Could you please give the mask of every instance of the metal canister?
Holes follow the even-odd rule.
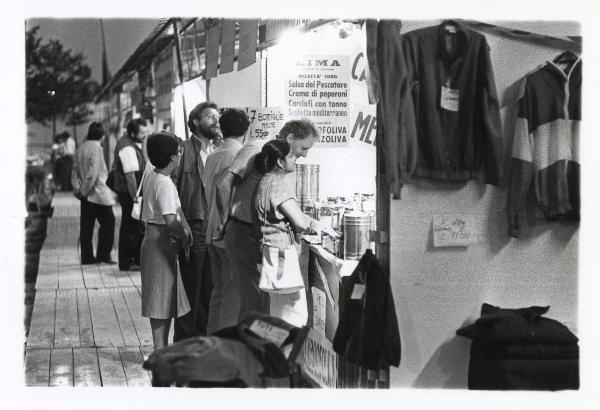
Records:
[[[366,214],[353,212],[344,214],[344,259],[356,260],[360,259],[370,244],[369,241],[369,232],[371,228],[371,216]]]
[[[314,203],[319,201],[319,177],[320,171],[319,164],[296,164],[296,195],[302,210],[306,207],[314,206]]]

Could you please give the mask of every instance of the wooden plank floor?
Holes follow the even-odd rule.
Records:
[[[26,342],[25,360],[26,386],[151,386],[150,374],[142,368],[143,361],[153,350],[149,320],[141,316],[140,272],[121,272],[116,265],[80,265],[78,249],[79,221],[79,203],[70,193],[57,193],[52,204],[55,209],[53,217],[48,219],[47,239],[41,252],[35,299],[30,327]],[[120,209],[118,205],[113,208],[116,216],[115,247],[118,243],[118,228],[120,221]],[[117,251],[113,248],[113,259],[117,258]]]

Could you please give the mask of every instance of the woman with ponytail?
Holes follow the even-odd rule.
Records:
[[[263,246],[285,250],[297,245],[294,233],[301,233],[311,228],[317,227],[318,222],[302,212],[297,201],[294,190],[286,180],[286,174],[295,171],[295,164],[297,157],[290,148],[290,144],[284,140],[278,139],[267,142],[260,153],[256,155],[254,162],[255,169],[263,175],[258,184],[254,199],[255,216],[258,220],[256,224],[260,225]],[[288,293],[273,292],[269,294],[270,304],[270,314],[283,319],[294,325],[299,326],[306,324],[307,316],[306,294],[304,288]],[[295,257],[299,257],[296,251]]]

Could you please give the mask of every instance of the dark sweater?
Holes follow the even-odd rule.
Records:
[[[446,23],[436,26],[419,29],[400,35],[398,22],[381,20],[377,32],[377,44],[380,103],[378,107],[378,141],[383,144],[386,169],[393,192],[413,175],[451,181],[464,181],[475,177],[483,166],[486,183],[499,186],[502,178],[503,151],[500,127],[499,105],[487,41],[483,35],[468,29],[456,22],[452,22],[454,34],[446,34]],[[442,87],[448,89],[453,99],[450,105],[442,103]],[[376,31],[371,28],[370,35]],[[449,44],[451,52],[446,51]]]

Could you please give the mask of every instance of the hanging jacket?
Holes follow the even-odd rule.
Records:
[[[336,352],[344,357],[347,362],[373,370],[384,369],[390,365],[399,366],[401,351],[401,344],[397,319],[389,280],[371,251],[367,250],[350,277],[343,277],[340,289],[340,319],[333,342],[333,347]],[[352,297],[356,285],[365,285],[364,293],[358,298]]]
[[[522,85],[512,150],[511,173],[507,204],[509,228],[508,234],[513,237],[519,237],[521,232],[521,219],[526,212],[526,200],[528,192],[533,184],[537,202],[546,220],[555,220],[560,218],[579,220],[580,196],[579,131],[581,116],[581,101],[582,65],[580,58],[565,71],[553,62],[549,62],[526,77]]]
[[[403,37],[403,48],[413,100],[419,153],[415,175],[451,181],[462,181],[474,178],[483,165],[486,183],[499,186],[501,182],[503,165],[503,151],[500,127],[499,105],[487,41],[483,35],[468,29],[456,22],[450,21],[436,26],[423,28],[406,33]],[[449,93],[445,103],[442,95],[445,90]],[[448,44],[453,51],[447,51]]]
[[[377,112],[378,122],[376,140],[383,157],[384,171],[394,197],[399,198],[402,185],[409,181],[416,168],[417,156],[417,145],[414,112],[408,79],[408,74],[401,46],[401,22],[397,20],[381,20],[378,24],[370,20],[367,25],[367,55],[370,72],[369,81],[374,91],[374,96],[378,99]]]
[[[386,171],[393,193],[414,175],[449,181],[464,181],[474,178],[483,166],[486,183],[499,186],[502,179],[503,151],[500,127],[499,105],[487,41],[483,35],[468,29],[456,22],[445,22],[438,26],[422,28],[400,35],[399,22],[381,21],[376,34],[380,91],[378,109],[378,139],[383,145]],[[452,27],[453,35],[445,31],[448,24]],[[451,52],[447,52],[447,45],[451,45]],[[368,33],[372,36],[375,31],[371,29]]]

